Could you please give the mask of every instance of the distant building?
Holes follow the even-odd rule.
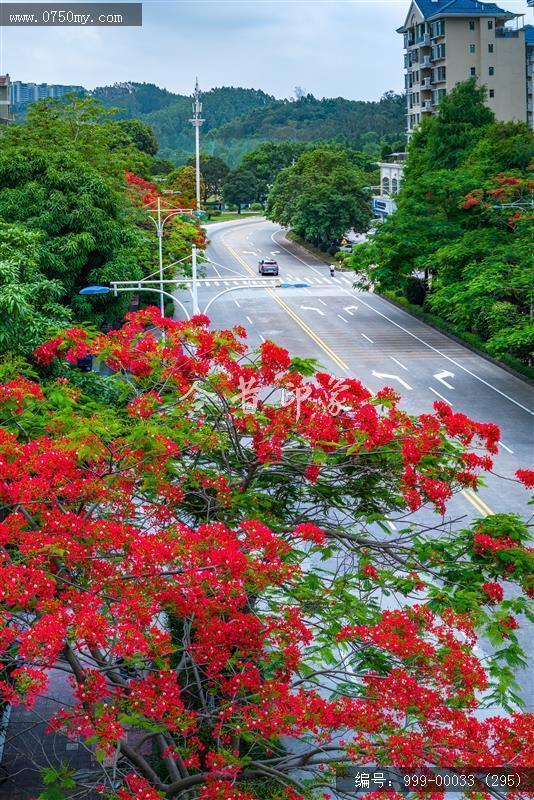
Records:
[[[14,81],[11,85],[11,104],[16,107],[20,107],[39,100],[47,98],[60,98],[71,92],[75,92],[78,94],[84,94],[86,90],[82,87],[73,85],[52,85],[44,83],[39,84],[33,83],[27,83],[19,81]]]
[[[6,75],[0,75],[0,124],[6,124],[12,121],[13,117],[10,110],[11,102],[10,88],[11,86],[9,73]]]
[[[382,161],[377,163],[380,169],[380,186],[376,187],[380,192],[372,196],[372,208],[375,218],[383,220],[396,210],[396,196],[400,190],[404,175],[404,166],[403,162],[406,157],[406,153],[393,153]]]
[[[473,76],[487,88],[487,102],[498,120],[526,120],[525,29],[518,26],[519,15],[502,9],[493,3],[474,0],[413,0],[404,25],[397,30],[404,35],[407,105],[407,129],[409,134],[425,115],[436,113],[440,101],[456,84]]]
[[[527,120],[530,126],[534,129],[534,110],[533,106],[534,98],[534,25],[527,25],[524,29],[525,35],[526,57],[527,96]],[[532,4],[534,4],[534,0],[532,0]]]

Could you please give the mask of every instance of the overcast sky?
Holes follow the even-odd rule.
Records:
[[[146,0],[143,5],[144,25],[140,28],[4,28],[0,33],[0,73],[9,72],[13,80],[83,85],[88,89],[124,80],[151,82],[175,92],[190,94],[197,74],[203,90],[223,85],[259,88],[278,97],[290,97],[297,85],[319,97],[343,96],[352,99],[376,99],[389,89],[400,91],[403,87],[402,37],[394,32],[404,21],[409,5],[407,0]],[[507,0],[500,5],[518,13],[527,13],[527,0]]]

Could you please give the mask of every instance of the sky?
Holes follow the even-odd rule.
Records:
[[[257,88],[281,98],[293,96],[296,85],[318,97],[345,97],[351,99],[375,100],[388,90],[401,91],[404,85],[401,36],[394,31],[404,22],[410,0],[146,0],[143,4],[143,26],[138,28],[67,27],[7,28],[0,29],[0,74],[9,72],[13,80],[81,85],[88,89],[121,81],[148,82],[182,94],[191,94],[197,74],[202,91],[222,85]],[[527,0],[502,0],[501,6],[517,13],[527,13]]]

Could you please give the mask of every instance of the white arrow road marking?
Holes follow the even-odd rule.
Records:
[[[278,251],[271,251],[270,254],[273,255],[277,255],[281,252],[277,250]]]
[[[449,389],[454,390],[453,386],[444,379],[448,377],[454,378],[454,373],[446,370],[434,374],[434,378],[440,382]]]
[[[352,306],[345,307],[342,309],[346,312],[351,316],[353,315],[352,310],[358,310],[358,307],[354,305],[350,305]]]
[[[412,390],[412,387],[408,384],[401,378],[399,376],[385,373],[381,373],[374,370],[372,372],[373,376],[386,379],[395,380],[399,382],[404,388],[408,390]]]
[[[392,356],[389,357],[399,366],[403,369],[407,371],[409,371],[407,367],[394,357]]]
[[[508,453],[513,454],[514,451],[512,450],[503,443],[504,442],[499,441],[499,445],[505,449]]]
[[[452,403],[446,398],[434,389],[431,387],[429,387],[430,391],[431,391],[436,395],[442,400],[452,407]]]
[[[364,338],[369,342],[373,344],[374,344],[374,341],[367,336],[366,334],[362,333],[361,334],[363,338]]]
[[[299,307],[303,310],[310,310],[314,311],[318,313],[322,316],[324,316],[324,312],[322,311],[318,308],[314,307],[310,307],[302,305]]]

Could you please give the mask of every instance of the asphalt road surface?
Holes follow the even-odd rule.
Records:
[[[286,239],[283,228],[262,219],[208,225],[209,246],[206,254],[212,263],[205,266],[205,277],[213,279],[198,292],[201,312],[212,299],[208,313],[215,328],[240,324],[246,326],[251,350],[268,338],[287,348],[292,356],[315,357],[325,370],[339,377],[357,377],[372,391],[388,384],[402,394],[401,407],[412,413],[429,412],[439,398],[475,420],[496,422],[501,430],[501,444],[493,473],[477,493],[467,490],[456,495],[448,505],[447,518],[469,521],[496,513],[513,511],[530,520],[533,508],[528,506],[529,494],[513,480],[516,469],[532,466],[534,450],[534,390],[525,382],[372,293],[363,293],[353,289],[352,273],[337,273],[331,278],[329,265]],[[305,283],[306,288],[244,289],[229,291],[231,279],[241,276],[258,277],[257,265],[260,258],[274,258],[279,262],[281,283]],[[520,678],[522,694],[532,704],[532,672]],[[532,652],[532,626],[523,626],[519,636],[524,647]],[[418,512],[420,522],[435,524],[439,521],[433,511]],[[190,311],[192,299],[183,291],[176,294]],[[393,517],[389,523],[394,531],[402,522]]]

